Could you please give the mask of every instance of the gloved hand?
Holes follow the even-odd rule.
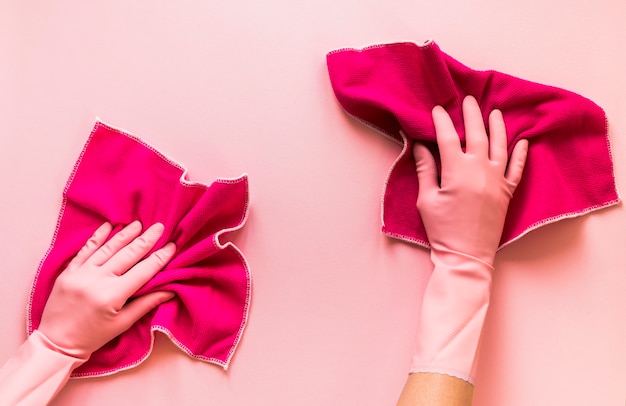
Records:
[[[435,160],[423,144],[415,144],[414,152],[420,189],[417,206],[423,221],[431,247],[431,258],[434,268],[425,292],[418,329],[418,345],[410,372],[432,372],[452,375],[472,383],[474,362],[482,327],[488,305],[494,258],[501,236],[508,205],[514,191],[521,178],[528,149],[528,141],[522,140],[517,143],[508,162],[506,131],[501,111],[493,110],[489,117],[489,138],[487,136],[479,106],[473,97],[469,96],[462,102],[466,139],[466,152],[462,150],[459,138],[451,119],[441,106],[434,107],[432,114],[441,158],[441,180],[439,184]]]
[[[46,304],[38,331],[43,334],[62,352],[77,358],[87,359],[93,352],[126,330],[140,318],[158,305],[172,298],[174,294],[170,292],[153,292],[126,302],[137,290],[162,269],[176,251],[175,243],[169,243],[145,259],[141,260],[154,246],[164,232],[164,226],[159,223],[152,225],[140,236],[143,226],[136,220],[116,234],[104,244],[112,230],[111,224],[106,223],[99,227],[91,238],[57,279]]]
[[[432,114],[441,158],[441,184],[439,185],[435,161],[426,147],[421,144],[414,145],[414,151],[420,188],[417,206],[426,229],[430,244],[434,252],[446,252],[451,251],[471,256],[492,265],[501,236],[509,201],[522,176],[528,145],[528,140],[522,140],[515,146],[507,170],[507,138],[502,113],[495,109],[489,116],[489,138],[487,137],[480,109],[475,99],[469,95],[463,102],[463,109],[466,140],[466,152],[462,151],[458,135],[450,118],[441,106],[434,107]]]
[[[133,222],[105,243],[113,228],[107,222],[100,227],[57,279],[46,304],[38,330],[34,331],[18,350],[0,369],[0,405],[47,405],[66,383],[73,369],[85,362],[93,352],[127,329],[136,321],[159,304],[170,299],[174,293],[166,292],[156,292],[139,297],[127,303],[128,298],[159,271],[171,258],[177,248],[171,242],[145,259],[139,262],[154,246],[165,230],[162,224],[155,224],[138,237],[141,232],[141,223]]]

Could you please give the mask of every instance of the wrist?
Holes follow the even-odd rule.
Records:
[[[440,265],[453,268],[461,268],[466,267],[470,264],[477,269],[482,269],[485,271],[494,272],[493,264],[495,260],[495,256],[496,250],[486,250],[483,252],[473,252],[470,250],[457,249],[449,248],[440,244],[433,243],[431,249],[431,260],[435,266]]]
[[[45,334],[39,330],[34,330],[29,339],[35,340],[36,343],[45,348],[49,350],[63,355],[67,357],[73,358],[78,363],[75,367],[80,365],[88,360],[91,354],[87,354],[79,351],[61,347],[54,342]]]

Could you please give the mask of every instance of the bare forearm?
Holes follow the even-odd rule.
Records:
[[[473,385],[461,379],[444,374],[428,373],[415,373],[409,375],[399,399],[397,406],[470,406],[472,403],[473,389]]]

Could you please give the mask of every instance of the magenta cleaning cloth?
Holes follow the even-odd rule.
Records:
[[[209,185],[188,180],[186,169],[137,137],[97,121],[64,189],[62,206],[52,243],[39,268],[33,287],[28,312],[28,333],[38,327],[45,304],[57,277],[97,228],[106,221],[114,225],[114,233],[135,220],[140,220],[145,228],[157,222],[165,224],[165,232],[153,251],[173,240],[178,250],[167,266],[137,292],[136,296],[160,290],[175,292],[176,296],[147,314],[127,331],[92,354],[89,360],[73,372],[74,377],[107,375],[136,366],[148,356],[152,348],[155,330],[164,333],[177,346],[192,357],[227,368],[243,332],[246,323],[250,298],[250,274],[245,258],[236,246],[223,240],[223,234],[241,227],[246,220],[248,204],[248,184],[246,175],[236,179],[218,179]]]
[[[501,240],[501,247],[540,226],[564,218],[577,216],[618,202],[607,134],[607,121],[604,111],[592,101],[569,91],[524,80],[498,72],[472,70],[442,52],[435,43],[430,41],[422,46],[411,43],[377,45],[360,50],[342,49],[328,53],[327,62],[331,83],[339,103],[348,114],[402,145],[403,149],[389,173],[383,196],[383,232],[393,237],[428,246],[427,236],[416,207],[419,190],[412,150],[413,141],[425,142],[437,157],[436,138],[431,111],[438,104],[448,110],[463,144],[465,139],[461,105],[465,96],[472,95],[478,100],[486,124],[490,112],[494,109],[502,110],[507,130],[509,155],[518,139],[529,139],[529,151],[523,177],[511,201]]]

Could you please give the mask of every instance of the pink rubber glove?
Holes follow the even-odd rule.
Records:
[[[88,358],[90,354],[126,330],[140,318],[163,301],[169,300],[174,295],[170,292],[157,292],[143,296],[127,303],[128,299],[166,264],[175,252],[176,248],[173,243],[169,243],[146,259],[138,263],[153,247],[162,235],[165,226],[159,223],[153,225],[141,235],[141,224],[137,221],[130,224],[103,245],[111,231],[111,224],[105,223],[100,227],[57,279],[45,307],[38,330],[69,355],[81,358]]]
[[[172,292],[154,292],[127,302],[130,297],[169,261],[177,248],[171,242],[142,261],[162,235],[164,228],[159,222],[147,229],[141,236],[141,223],[133,222],[105,243],[113,227],[107,223],[103,224],[58,277],[46,304],[39,327],[0,370],[0,405],[46,405],[60,390],[67,381],[72,370],[86,361],[93,352],[126,330],[141,317],[158,305],[172,298]]]
[[[431,247],[431,260],[435,266],[425,291],[418,329],[418,343],[410,372],[430,372],[447,374],[473,383],[476,353],[489,301],[494,259],[499,243],[509,202],[515,189],[521,179],[529,142],[521,140],[515,146],[508,164],[506,131],[501,112],[495,109],[489,116],[489,138],[487,136],[479,106],[473,97],[469,96],[462,102],[466,139],[466,152],[462,150],[459,138],[451,119],[443,108],[437,105],[432,113],[441,159],[441,180],[439,185],[436,165],[433,157],[423,144],[415,144],[414,151],[420,188],[417,206],[423,221]]]

